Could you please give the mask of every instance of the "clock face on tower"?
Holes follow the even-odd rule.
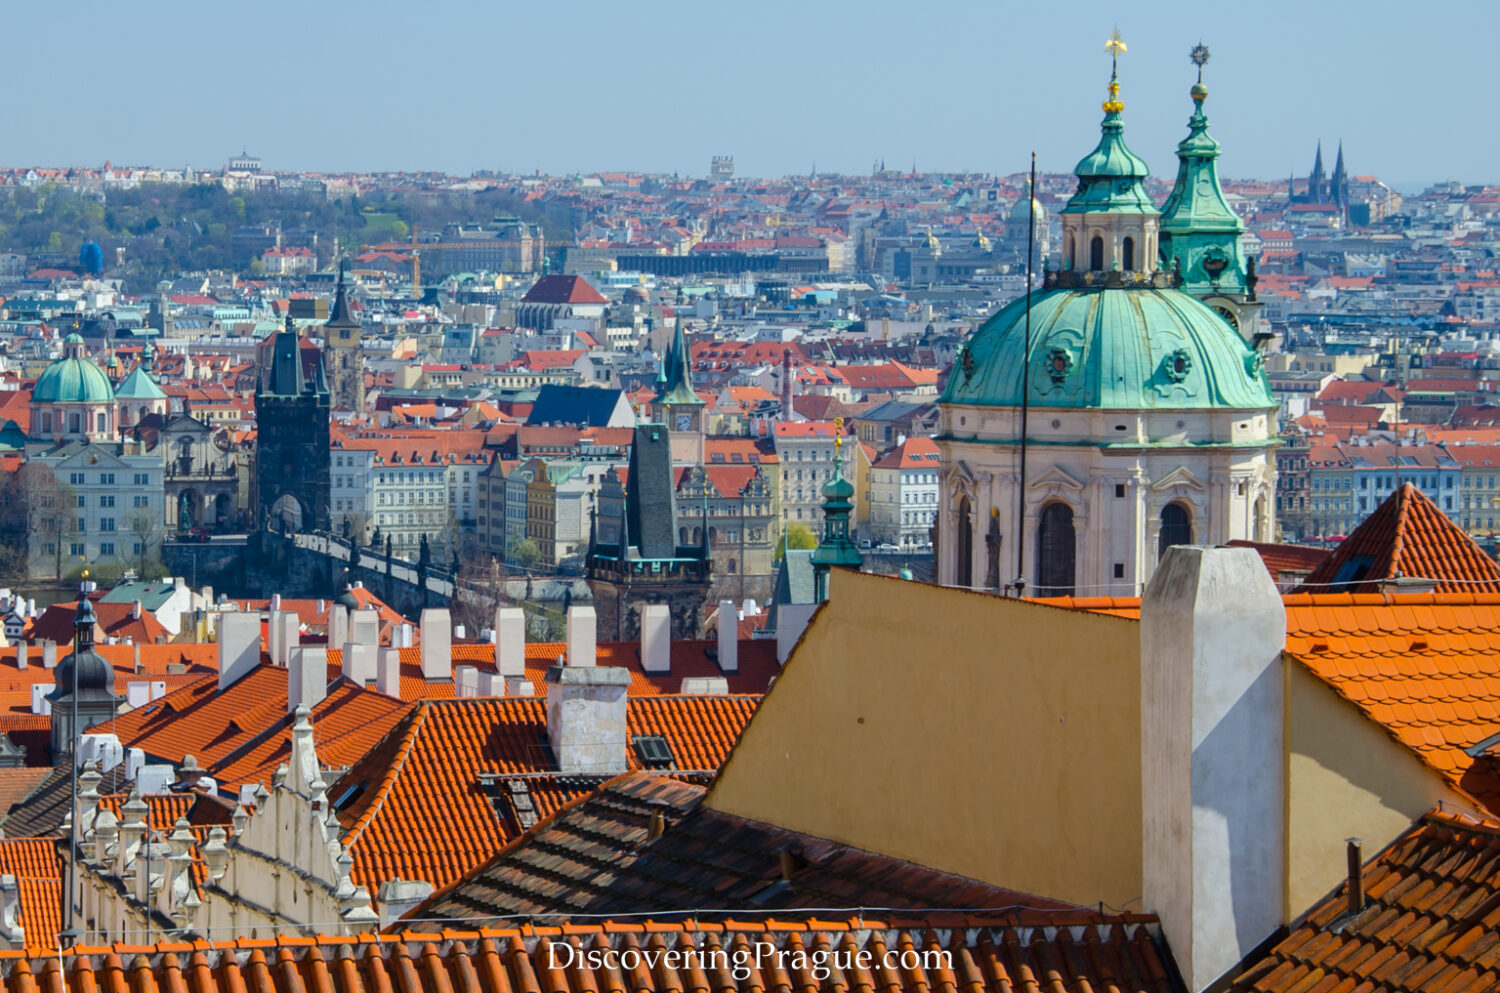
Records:
[[[689,413],[677,413],[675,420],[675,428],[679,431],[688,431],[692,429],[692,415]]]

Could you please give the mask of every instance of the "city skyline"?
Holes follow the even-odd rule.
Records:
[[[309,7],[292,23],[266,18],[236,20],[232,34],[243,71],[191,76],[197,57],[233,68],[235,52],[219,52],[225,22],[194,18],[199,9],[171,2],[147,11],[99,8],[62,61],[49,46],[20,47],[12,56],[13,77],[45,82],[11,108],[4,165],[131,164],[216,169],[242,148],[285,171],[593,172],[603,170],[704,175],[712,154],[733,155],[740,174],[772,177],[818,171],[866,175],[874,162],[926,172],[1020,172],[1034,147],[1042,172],[1066,172],[1085,150],[1079,139],[1096,125],[1110,67],[1102,43],[1117,22],[1130,48],[1119,66],[1128,140],[1158,176],[1169,176],[1191,106],[1189,49],[1201,39],[1210,46],[1208,114],[1225,151],[1227,177],[1270,179],[1306,174],[1319,139],[1330,157],[1342,139],[1351,171],[1406,186],[1456,178],[1474,184],[1500,179],[1481,143],[1455,140],[1470,119],[1461,94],[1481,91],[1482,43],[1500,23],[1495,7],[1474,3],[1447,20],[1401,23],[1405,47],[1395,52],[1373,44],[1393,27],[1346,6],[1262,5],[1249,20],[1241,10],[1170,4],[1122,15],[1110,5],[1086,1],[1060,26],[1049,12],[998,4],[950,2],[920,13],[879,1],[802,7],[776,2],[759,5],[756,18],[725,16],[706,24],[703,8],[663,1],[641,10],[582,3],[535,8],[451,2],[424,7],[420,20],[395,2]],[[15,12],[16,37],[44,30],[37,10]],[[130,64],[120,52],[154,50],[160,61]]]

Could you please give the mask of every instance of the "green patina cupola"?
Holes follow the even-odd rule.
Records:
[[[1124,140],[1123,102],[1119,100],[1119,87],[1116,61],[1108,88],[1109,98],[1102,104],[1105,115],[1101,124],[1101,137],[1095,148],[1080,160],[1074,170],[1079,182],[1078,188],[1063,210],[1064,214],[1096,213],[1157,214],[1156,206],[1145,189],[1144,181],[1150,174],[1145,161],[1130,151]],[[1125,46],[1116,33],[1106,45],[1114,57],[1124,52]]]
[[[1208,49],[1201,44],[1193,49],[1192,60],[1199,68],[1199,78],[1190,91],[1195,107],[1188,124],[1189,134],[1177,147],[1179,166],[1174,187],[1163,208],[1159,223],[1162,264],[1180,269],[1183,291],[1200,296],[1249,293],[1245,263],[1239,244],[1245,226],[1225,198],[1217,173],[1216,161],[1220,154],[1220,144],[1208,133],[1208,121],[1203,106],[1209,91],[1202,81],[1202,66],[1208,59]]]
[[[843,429],[842,418],[836,418],[835,423],[837,433],[832,477],[822,487],[824,518],[823,534],[811,558],[814,567],[817,601],[822,602],[827,600],[829,569],[835,567],[859,569],[864,559],[850,536],[850,520],[854,507],[855,488],[842,474],[842,461]]]

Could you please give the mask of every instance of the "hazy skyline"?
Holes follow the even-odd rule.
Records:
[[[7,55],[13,90],[0,160],[6,166],[131,164],[216,169],[244,147],[275,171],[437,170],[462,175],[481,169],[567,174],[610,169],[705,175],[712,154],[733,154],[740,175],[778,176],[810,170],[866,174],[874,161],[926,171],[1020,172],[1034,147],[1042,171],[1067,171],[1094,143],[1110,67],[1102,43],[1117,23],[1129,47],[1120,67],[1128,143],[1160,175],[1170,176],[1191,109],[1189,48],[1201,38],[1210,47],[1208,112],[1226,176],[1268,179],[1307,174],[1321,137],[1329,170],[1341,138],[1349,170],[1404,185],[1455,178],[1472,183],[1500,180],[1483,116],[1470,108],[1486,91],[1487,45],[1500,27],[1500,4],[1472,2],[1423,9],[1388,3],[1151,4],[1147,11],[1087,0],[1066,5],[995,2],[763,2],[735,7],[664,0],[642,3],[329,2],[254,8],[233,16],[202,4],[171,0],[142,7],[88,2],[67,9],[26,4],[8,12],[9,37],[51,41],[13,44]]]

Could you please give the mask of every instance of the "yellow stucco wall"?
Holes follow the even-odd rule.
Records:
[[[1139,627],[1134,621],[1018,602],[981,594],[835,570],[831,594],[758,711],[706,800],[711,807],[1032,893],[1082,903],[1122,904],[1141,895],[1141,827]]]
[[[1471,805],[1451,789],[1440,775],[1300,664],[1288,660],[1288,855],[1287,920],[1300,916],[1342,882],[1346,875],[1346,838],[1362,838],[1364,858],[1369,859],[1441,801],[1448,808],[1474,812]]]

